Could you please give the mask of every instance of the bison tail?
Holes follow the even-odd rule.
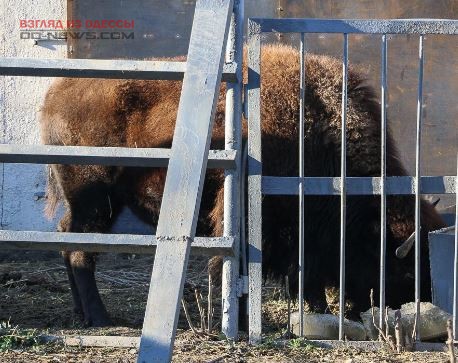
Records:
[[[61,192],[55,175],[51,166],[48,166],[47,188],[46,193],[47,200],[45,206],[44,213],[47,219],[52,219],[55,215],[59,202],[62,198],[61,197]]]

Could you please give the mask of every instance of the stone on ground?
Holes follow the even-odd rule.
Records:
[[[338,339],[339,325],[339,317],[331,314],[304,314],[304,335],[306,339],[323,340],[334,340]],[[366,340],[366,334],[363,324],[346,319],[344,321],[344,334],[348,340]],[[296,335],[300,335],[299,313],[294,311],[291,315],[291,322],[292,332]]]
[[[420,305],[420,323],[419,328],[420,336],[422,341],[430,340],[447,336],[446,325],[447,320],[452,318],[451,314],[447,313],[431,303],[427,302],[422,302]],[[409,332],[410,335],[414,327],[415,315],[415,302],[410,302],[401,306],[401,322],[404,332]],[[368,337],[372,340],[378,340],[378,333],[373,324],[371,309],[360,314]],[[395,310],[388,308],[388,322],[390,334],[394,336],[394,320]],[[378,325],[379,317],[379,310],[376,306],[374,310],[375,321]]]

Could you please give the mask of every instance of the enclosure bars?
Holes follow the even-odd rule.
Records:
[[[225,149],[237,152],[235,169],[226,170],[224,186],[224,236],[234,236],[234,257],[225,257],[223,265],[222,292],[222,331],[228,339],[236,340],[238,333],[239,297],[244,293],[243,288],[245,287],[244,280],[240,278],[239,266],[240,258],[240,208],[241,174],[240,170],[241,160],[242,132],[241,116],[242,110],[242,69],[238,67],[237,72],[238,82],[226,84],[225,131]],[[241,65],[243,60],[243,52],[244,0],[234,0],[234,9],[232,14],[226,48],[226,63],[234,62]]]
[[[455,229],[454,250],[454,278],[453,301],[453,333],[454,341],[457,341],[458,333],[458,181],[455,186],[455,190],[456,196],[455,200],[456,204],[455,213]],[[458,152],[457,154],[457,179],[458,177]]]
[[[339,306],[339,341],[344,339],[345,284],[345,256],[346,204],[346,128],[347,106],[347,94],[348,72],[348,34],[344,32],[343,43],[342,78],[342,95],[341,128],[341,170],[340,211],[340,257]]]
[[[381,295],[385,290],[384,283],[385,259],[384,254],[386,235],[386,195],[417,195],[421,193],[438,194],[451,194],[456,193],[457,176],[425,177],[418,176],[386,177],[386,34],[458,34],[458,21],[452,20],[328,20],[306,19],[248,19],[248,100],[249,150],[248,178],[249,198],[249,228],[250,300],[250,342],[258,342],[261,337],[260,309],[261,285],[257,280],[261,273],[261,221],[261,195],[297,195],[299,186],[303,185],[304,195],[340,195],[343,200],[343,195],[382,195],[382,211],[381,220],[382,224],[381,241],[382,253],[380,259],[381,279],[380,283]],[[381,177],[346,177],[341,169],[341,177],[280,177],[262,176],[260,112],[260,35],[264,32],[295,33],[344,33],[344,49],[346,48],[345,39],[349,33],[382,34],[382,111],[381,115],[382,131],[382,155]],[[339,320],[339,338],[343,340],[343,319],[342,314]],[[341,286],[343,286],[344,268],[343,253],[341,254]],[[343,312],[344,289],[340,290],[340,312]],[[420,295],[416,274],[416,296]],[[341,235],[341,253],[344,245],[344,236]],[[380,300],[380,306],[384,305],[384,295]],[[341,209],[345,213],[345,205],[341,202]],[[422,119],[417,113],[417,123]],[[416,217],[416,229],[420,221]],[[344,50],[344,64],[347,57]],[[419,137],[416,143],[420,149]],[[419,258],[415,259],[419,267]],[[343,104],[346,97],[343,93]],[[341,213],[341,229],[343,222]]]
[[[304,69],[305,65],[305,37],[304,33],[301,33],[300,42],[300,102],[299,125],[299,177],[304,178],[304,123],[305,119],[304,115],[305,99],[305,73]],[[304,193],[302,180],[300,181],[298,190],[299,196],[299,266],[299,287],[304,285],[305,265],[305,251],[304,230],[305,226],[304,209]],[[303,329],[304,299],[304,293],[303,288],[299,288],[299,331],[301,338],[304,334]],[[289,285],[285,287],[289,289]]]
[[[150,295],[140,351],[139,362],[161,362],[170,360],[176,326],[179,299],[191,242],[200,252],[209,248],[214,249],[213,254],[233,254],[234,237],[204,238],[194,238],[197,212],[199,207],[204,171],[206,167],[213,115],[223,68],[223,53],[232,6],[232,0],[201,0],[197,2],[187,63],[162,62],[63,60],[0,58],[0,74],[5,75],[89,77],[93,78],[178,79],[185,77],[172,150],[111,148],[3,145],[0,151],[0,162],[54,163],[90,165],[100,163],[106,165],[145,166],[166,166],[170,158],[168,174],[162,207],[176,218],[171,220],[169,215],[161,213],[157,236],[116,235],[91,233],[84,234],[24,231],[0,231],[1,247],[71,250],[85,248],[91,251],[137,251],[152,252],[157,244],[156,256],[160,262],[154,265],[152,281],[156,281],[156,300],[162,300],[163,304],[155,306]],[[232,168],[237,166],[237,150],[213,152],[211,166],[215,167]],[[226,72],[225,79],[237,83],[241,83],[235,63],[225,65]],[[171,192],[176,185],[179,192],[187,197],[180,199],[180,195]],[[158,282],[157,271],[163,274]],[[158,308],[153,317],[149,312]],[[176,223],[181,224],[182,229],[175,228]],[[172,279],[172,284],[163,285]],[[205,58],[200,54],[205,50]],[[202,102],[196,103],[196,97]]]
[[[385,292],[386,250],[386,142],[387,126],[386,113],[387,79],[387,39],[386,34],[382,34],[381,55],[381,144],[381,175],[380,180],[381,202],[381,216],[380,255],[380,284],[379,289],[380,293],[379,300],[379,327],[381,331],[384,331],[385,312]],[[381,335],[378,339],[382,339]]]
[[[417,104],[416,125],[416,135],[415,158],[415,252],[415,326],[420,327],[420,265],[421,247],[420,242],[421,238],[420,233],[420,218],[421,188],[420,181],[421,175],[420,171],[421,155],[421,129],[422,123],[423,89],[423,73],[424,63],[423,40],[423,36],[422,33],[419,37],[419,55],[418,88]],[[414,341],[420,341],[420,330],[418,327],[415,331]]]

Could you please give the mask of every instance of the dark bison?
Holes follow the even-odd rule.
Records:
[[[181,82],[167,81],[97,80],[89,79],[59,79],[48,90],[41,115],[42,142],[52,145],[117,146],[132,147],[171,147],[181,87]],[[125,168],[121,167],[53,165],[49,178],[48,213],[52,214],[59,199],[65,203],[66,212],[57,229],[66,232],[107,232],[124,206],[128,206],[138,217],[150,224],[157,223],[166,170],[159,168]],[[263,48],[262,63],[262,132],[264,175],[296,176],[298,172],[299,57],[297,51],[289,47],[274,45]],[[309,55],[306,59],[305,168],[307,176],[338,176],[340,168],[341,97],[341,67],[338,60],[325,56]],[[307,302],[318,311],[326,310],[325,287],[338,286],[339,197],[307,197],[305,201],[306,276],[304,289]],[[347,198],[347,296],[354,304],[353,312],[358,312],[368,307],[369,289],[378,287],[380,223],[379,198],[366,196]],[[380,107],[371,89],[357,72],[350,69],[348,83],[348,176],[377,176],[380,172]],[[297,224],[297,197],[272,197],[263,200],[264,236],[264,274],[270,277],[289,276],[293,292],[297,293]],[[387,304],[393,307],[414,299],[413,252],[404,260],[395,259],[395,250],[414,231],[414,204],[412,196],[388,197],[387,266]],[[109,316],[100,298],[94,278],[95,254],[76,251],[64,253],[76,311],[81,312],[87,325],[97,326],[109,324]],[[223,171],[207,171],[198,226],[198,235],[221,235],[223,220]],[[422,299],[427,300],[430,296],[427,232],[445,226],[433,206],[422,200],[421,216],[422,232]],[[224,84],[218,102],[211,148],[224,149]],[[388,175],[406,175],[392,138],[387,135]],[[216,272],[220,259],[214,258],[211,265]]]

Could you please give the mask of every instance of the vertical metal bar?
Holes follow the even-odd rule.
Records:
[[[299,184],[299,262],[299,327],[301,338],[304,334],[303,332],[304,296],[305,253],[304,236],[304,187],[303,183],[304,171],[304,117],[305,95],[305,38],[304,33],[301,33],[300,42],[300,104],[299,127],[299,177],[301,178]]]
[[[249,343],[259,343],[261,340],[261,299],[262,277],[262,199],[261,189],[262,171],[260,105],[261,100],[260,85],[261,57],[261,32],[259,23],[249,20],[248,23],[248,186],[249,260]]]
[[[238,333],[239,297],[239,279],[240,215],[240,168],[242,135],[241,128],[242,77],[241,72],[243,45],[243,0],[235,0],[226,46],[226,62],[236,62],[238,66],[237,72],[238,83],[227,83],[226,89],[225,124],[225,150],[237,150],[236,168],[225,172],[224,193],[224,236],[235,236],[234,257],[224,257],[222,280],[222,331],[226,338],[232,340],[237,339]]]
[[[458,336],[458,152],[457,154],[457,172],[456,174],[457,178],[455,184],[456,201],[455,220],[455,237],[454,266],[454,282],[453,305],[453,334],[455,342]]]
[[[415,292],[416,310],[416,326],[420,327],[420,257],[421,247],[420,243],[421,239],[420,232],[420,218],[421,172],[421,137],[422,115],[423,91],[423,71],[424,63],[423,40],[423,35],[420,35],[419,40],[419,78],[417,102],[416,134],[416,145],[415,149],[416,153],[415,168],[415,249]],[[416,329],[415,340],[419,342],[420,338],[419,329]]]
[[[384,330],[385,298],[385,279],[386,267],[385,263],[386,259],[386,136],[387,132],[386,117],[387,80],[387,41],[386,34],[382,34],[381,55],[381,177],[380,181],[381,195],[381,225],[380,248],[380,295],[379,306],[380,310],[379,317],[379,326],[382,332]]]
[[[346,216],[346,124],[347,102],[347,91],[348,69],[348,34],[344,34],[342,71],[343,69],[342,93],[342,114],[341,137],[341,190],[340,199],[341,203],[340,214],[340,273],[339,310],[339,340],[344,340],[344,324],[345,302],[345,238]]]

